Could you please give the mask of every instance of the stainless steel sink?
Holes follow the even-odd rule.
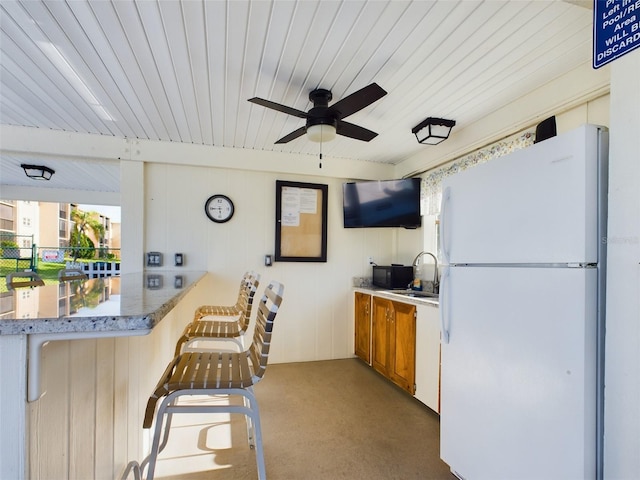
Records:
[[[387,293],[402,295],[408,297],[423,298],[439,298],[438,294],[430,292],[407,290],[392,290]]]

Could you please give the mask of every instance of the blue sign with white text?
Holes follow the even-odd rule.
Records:
[[[640,46],[640,0],[594,0],[593,51],[593,68],[598,68],[627,53]]]

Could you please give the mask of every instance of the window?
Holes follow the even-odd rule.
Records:
[[[448,176],[486,162],[525,147],[532,145],[535,137],[533,130],[526,130],[507,139],[493,144],[454,160],[440,167],[424,173],[421,184],[421,196],[424,231],[423,245],[425,251],[434,252],[440,262],[442,258],[439,231],[440,207],[442,192],[441,186],[442,180]]]
[[[4,202],[0,204],[0,229],[5,230],[13,231],[15,227],[14,224],[14,207],[8,204],[10,202]]]
[[[423,175],[421,197],[423,203],[422,210],[425,215],[435,215],[439,214],[442,190],[441,192],[441,186],[442,180],[448,176],[467,169],[479,164],[484,163],[512,152],[518,149],[524,148],[533,144],[535,136],[534,131],[525,131],[510,138],[493,144],[452,161],[441,167],[431,170]]]
[[[439,231],[439,215],[423,215],[423,231],[424,235],[423,242],[424,251],[432,252],[438,259],[439,262],[441,258],[440,252]]]

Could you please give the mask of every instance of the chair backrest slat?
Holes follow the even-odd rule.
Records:
[[[259,303],[256,315],[256,322],[252,344],[249,350],[249,354],[253,369],[254,376],[263,377],[268,361],[268,355],[271,343],[271,338],[275,319],[282,301],[284,286],[278,282],[272,281],[266,289]]]
[[[242,330],[246,330],[249,326],[253,303],[254,297],[259,285],[260,275],[252,271],[246,273],[242,280],[237,303],[235,308],[244,313],[239,320]]]
[[[26,287],[43,286],[44,282],[38,274],[34,272],[12,272],[7,274],[6,279],[6,284],[8,289],[11,290],[18,287]]]
[[[198,321],[208,316],[232,316],[239,315],[238,320],[240,330],[244,331],[248,328],[250,320],[253,301],[256,292],[259,285],[260,275],[252,271],[245,273],[240,282],[236,303],[232,305],[203,305],[197,308],[194,317],[194,321]]]

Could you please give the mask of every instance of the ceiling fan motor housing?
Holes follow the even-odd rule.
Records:
[[[337,117],[332,110],[328,107],[328,103],[332,100],[332,94],[329,90],[323,89],[317,89],[309,92],[309,99],[315,106],[309,110],[306,122],[306,128],[316,125],[330,125],[337,129]]]
[[[315,89],[309,93],[309,99],[314,105],[316,107],[322,106],[327,107],[330,100],[332,100],[332,95],[331,91],[324,89]]]

